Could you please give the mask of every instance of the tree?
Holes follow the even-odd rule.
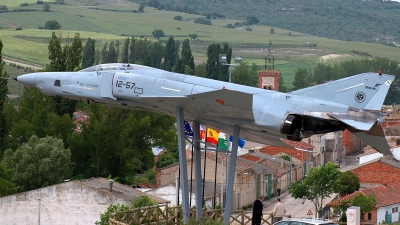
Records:
[[[360,207],[360,219],[364,221],[364,217],[365,213],[369,212],[375,208],[377,204],[377,199],[376,201],[375,195],[365,196],[365,195],[361,193],[357,195],[351,200],[351,205]]]
[[[4,149],[5,145],[5,138],[8,136],[9,132],[6,125],[6,117],[4,109],[7,103],[8,82],[7,77],[8,79],[8,74],[4,71],[4,67],[2,57],[2,50],[3,46],[1,38],[0,41],[0,105],[2,110],[0,110],[0,147],[1,153]]]
[[[154,38],[156,38],[158,41],[160,38],[161,37],[165,37],[164,31],[161,29],[155,29],[157,30],[153,30],[152,34]]]
[[[319,214],[323,207],[323,202],[324,198],[328,197],[337,190],[340,190],[341,187],[338,179],[340,172],[335,164],[329,162],[324,166],[317,167],[310,169],[308,176],[304,179],[298,182],[292,182],[290,186],[290,192],[292,196],[296,199],[305,199],[309,200],[313,202],[318,213]],[[319,215],[320,218],[323,215]]]
[[[196,40],[198,36],[198,34],[194,33],[196,34],[192,34],[188,35],[190,36],[192,40]]]
[[[82,68],[87,68],[94,65],[95,55],[95,39],[92,39],[89,37],[83,49],[82,58]]]
[[[274,28],[271,28],[270,30],[270,34],[275,34],[275,32]]]
[[[104,213],[100,214],[100,221],[96,221],[95,224],[96,225],[108,225],[109,223],[109,218],[110,214],[117,212],[124,211],[125,211],[131,208],[130,207],[124,204],[115,204],[117,205],[112,204],[106,209],[108,210]],[[122,215],[121,213],[120,218],[122,218],[123,214]]]
[[[161,155],[158,160],[156,164],[157,166],[157,168],[162,168],[175,163],[178,162],[177,157],[178,156],[174,156],[174,154],[169,151],[165,152],[167,153]]]
[[[348,171],[341,173],[338,178],[339,181],[343,189],[339,190],[336,191],[339,192],[346,194],[350,194],[354,192],[359,190],[360,186],[360,183],[358,177],[353,173],[349,171]]]
[[[172,71],[172,69],[175,65],[177,60],[176,56],[176,52],[178,51],[176,48],[176,44],[174,39],[173,36],[170,36],[166,44],[164,60],[165,64],[165,68],[164,69],[168,71]]]
[[[12,171],[8,169],[7,170],[1,162],[0,164],[0,194],[1,198],[3,196],[10,195],[16,193],[17,190],[13,182],[11,182],[12,176]]]
[[[243,61],[240,65],[235,67],[231,75],[231,79],[232,83],[240,84],[248,86],[253,86],[253,87],[257,84],[257,80],[253,79],[251,72],[249,69],[249,66],[247,62]]]
[[[283,77],[281,73],[281,77],[280,75],[278,82],[279,86],[279,91],[282,92],[287,92],[288,90],[284,83]]]
[[[295,71],[295,75],[293,83],[292,83],[294,87],[294,90],[296,90],[308,87],[310,85],[309,80],[310,74],[307,69],[303,68],[303,69],[300,68]]]
[[[61,26],[56,20],[51,20],[53,21],[47,21],[44,26],[44,29],[51,30],[58,30],[62,27]]]
[[[48,46],[49,54],[48,59],[50,60],[50,64],[46,65],[46,71],[65,71],[65,60],[62,49],[61,44],[61,38],[57,37],[55,32],[53,30],[52,35],[52,37],[50,41]]]
[[[129,47],[130,39],[128,38],[126,38],[123,44],[121,54],[121,62],[124,63],[128,63],[129,61]]]
[[[50,11],[50,4],[47,3],[43,5],[43,11],[48,12]]]
[[[16,185],[19,191],[26,191],[59,183],[70,176],[70,171],[71,151],[65,148],[62,140],[56,138],[50,137],[41,138],[41,139],[34,135],[30,138],[28,142],[23,144],[14,151],[10,149],[5,151],[2,163],[4,163],[5,167],[12,170],[13,172],[12,180]]]
[[[144,12],[145,4],[144,3],[140,3],[139,5],[138,12],[144,13],[142,12]]]

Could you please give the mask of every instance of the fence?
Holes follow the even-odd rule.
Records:
[[[171,207],[166,204],[164,205],[160,205],[144,207],[137,208],[124,211],[115,212],[110,214],[109,219],[109,225],[140,225],[144,224],[149,225],[157,225],[161,224],[164,225],[181,224],[183,217],[183,212],[181,206],[177,206]],[[235,225],[242,225],[251,224],[252,215],[252,211],[237,210],[231,211],[230,218],[230,224]],[[223,219],[223,215],[224,209],[216,209],[212,210],[203,211],[202,219],[207,220],[211,219],[218,223],[222,223]],[[272,225],[272,214],[265,214],[262,220],[262,224],[268,225]],[[196,212],[196,208],[191,208],[190,213],[190,219],[195,219]]]

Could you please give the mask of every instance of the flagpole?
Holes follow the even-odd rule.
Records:
[[[214,180],[214,193],[213,197],[214,201],[213,200],[214,209],[216,209],[216,203],[215,205],[216,197],[216,186],[217,174],[217,170],[218,154],[218,146],[216,147],[215,162],[215,171],[214,175],[215,173]]]

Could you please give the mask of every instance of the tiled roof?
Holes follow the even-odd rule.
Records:
[[[308,159],[307,158],[307,152],[302,151],[288,148],[275,146],[267,145],[260,149],[259,152],[269,155],[274,155],[278,154],[282,152],[288,155],[291,155],[301,161]]]
[[[353,198],[358,194],[361,193],[367,196],[375,195],[375,197],[377,201],[377,206],[375,207],[382,207],[400,203],[400,195],[398,194],[398,190],[400,190],[400,183],[392,183],[385,186],[380,186],[368,189],[358,191],[351,194],[338,199],[327,204],[329,206],[336,206],[338,205],[345,200],[349,200]]]
[[[244,159],[240,157],[237,157],[236,166],[236,173],[242,173],[249,170],[253,169],[254,165],[251,164],[251,163]],[[225,165],[226,161],[226,154],[218,153],[217,159],[218,163],[222,163],[223,161]],[[216,157],[215,152],[207,152],[207,157],[213,160],[215,160]]]

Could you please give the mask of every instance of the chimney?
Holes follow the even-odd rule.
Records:
[[[109,184],[109,192],[112,192],[112,188],[114,180],[113,179],[109,179],[111,180],[108,180]]]

